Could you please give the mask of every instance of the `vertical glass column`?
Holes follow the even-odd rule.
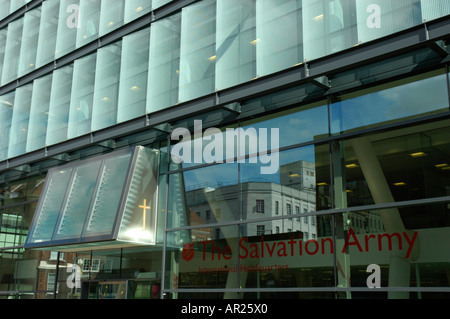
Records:
[[[43,2],[41,8],[41,18],[39,32],[39,39],[37,47],[36,68],[40,67],[54,60],[56,46],[58,23],[58,18],[60,6],[60,0],[49,0]]]
[[[5,52],[6,48],[7,36],[7,32],[8,32],[7,28],[4,28],[0,30],[0,79],[1,81],[1,77],[4,63]]]
[[[0,97],[0,161],[6,160],[8,155],[8,148],[9,144],[10,132],[12,117],[14,104],[15,92],[11,92]]]
[[[118,122],[122,122],[145,114],[146,108],[147,82],[148,75],[149,53],[150,29],[147,28],[143,30],[124,37],[122,41],[122,58],[120,76],[120,81],[118,111]]]
[[[20,77],[35,69],[36,62],[39,31],[41,12],[40,6],[39,8],[30,11],[25,14],[24,19],[24,24],[23,28],[22,41],[18,71],[18,76]]]
[[[422,21],[424,22],[436,19],[444,16],[450,14],[450,1],[434,0],[421,0],[422,17]]]
[[[217,8],[216,61],[216,89],[222,89],[248,81],[256,77],[256,47],[258,43],[256,36],[256,0],[241,0],[237,1],[217,0]]]
[[[52,84],[52,74],[39,78],[34,81],[33,86],[30,114],[27,142],[26,151],[29,152],[45,147],[50,100],[50,95]]]
[[[29,122],[31,101],[32,93],[32,85],[27,85],[17,88],[16,90],[14,106],[11,124],[11,128],[9,142],[8,157],[10,158],[24,154],[26,150],[27,134]]]
[[[121,57],[121,48],[122,44],[121,41],[99,49],[97,53],[97,58],[94,98],[94,104],[92,116],[92,129],[93,131],[102,129],[113,125],[117,123],[117,111],[120,73]]]
[[[46,139],[46,145],[52,145],[67,140],[68,120],[72,85],[73,65],[71,65],[63,68],[53,71],[53,77],[49,109],[49,115]]]
[[[183,8],[182,13],[181,41],[180,58],[180,74],[179,99],[181,102],[186,101],[214,92],[215,88],[215,71],[216,53],[215,49],[216,27],[216,2],[211,0],[199,2]]]
[[[90,42],[98,37],[99,33],[100,7],[102,1],[96,0],[80,0],[79,15],[80,22],[79,27],[77,31],[76,43],[76,47],[78,48]]]
[[[154,10],[174,0],[153,0],[152,3],[152,9]]]
[[[175,14],[175,15],[153,23],[150,30],[149,68],[148,77],[147,102],[147,114],[176,104],[178,101],[178,96],[180,65],[180,53],[181,19],[181,14]]]
[[[303,48],[302,11],[302,1],[298,0],[278,1],[273,1],[257,0],[256,5],[256,33],[257,61],[257,75],[262,76],[288,68],[297,64],[303,62]]]
[[[125,0],[102,0],[101,5],[99,25],[99,36],[106,34],[114,30],[123,25],[124,20]]]
[[[378,0],[356,0],[357,25],[359,42],[366,42],[398,32],[422,23],[422,17],[420,0],[406,0],[400,1]]]
[[[77,33],[77,21],[81,27],[80,19],[80,11],[77,12],[76,8],[79,8],[79,0],[60,0],[60,5],[58,19],[57,38],[56,43],[55,58],[61,57],[75,49]]]
[[[9,12],[10,0],[0,0],[0,20],[8,16],[9,14]]]
[[[2,85],[6,84],[12,81],[17,78],[18,72],[20,51],[22,40],[23,22],[23,18],[12,22],[8,25],[8,29],[4,60],[9,62],[3,64],[2,79]]]
[[[125,0],[124,22],[127,23],[138,18],[143,15],[151,11],[152,0]]]
[[[92,54],[88,56],[74,61],[74,66],[72,88],[68,127],[68,138],[74,138],[90,132],[91,128],[91,118],[93,103],[95,76],[96,58],[96,54]]]
[[[10,13],[12,13],[14,12],[23,6],[27,3],[31,1],[32,0],[10,0]]]
[[[356,32],[355,5],[355,0],[348,0],[342,1],[334,0],[330,1],[312,0],[303,0],[303,13],[304,47],[304,59],[308,61],[346,49],[358,43]]]

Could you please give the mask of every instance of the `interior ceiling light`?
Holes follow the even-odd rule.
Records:
[[[435,167],[438,168],[443,168],[448,167],[448,164],[447,163],[444,163],[440,164],[436,164]]]
[[[359,167],[359,165],[354,163],[350,164],[345,165],[346,168],[355,168]]]
[[[428,155],[424,152],[416,152],[414,153],[408,154],[412,157],[416,157],[414,158],[419,157],[423,157]]]
[[[408,185],[404,182],[398,182],[394,183],[394,186],[403,186]]]
[[[321,182],[316,184],[318,185],[316,186],[328,186],[329,184],[325,182]]]

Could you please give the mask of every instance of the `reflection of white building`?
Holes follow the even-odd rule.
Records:
[[[294,232],[303,232],[303,238],[317,238],[316,216],[296,216],[292,218],[270,220],[264,221],[265,218],[280,217],[288,215],[301,214],[315,211],[315,192],[311,190],[303,191],[287,186],[266,182],[246,182],[241,184],[239,192],[237,192],[237,185],[226,186],[215,188],[200,188],[187,192],[186,197],[188,206],[192,216],[206,224],[236,220],[238,216],[238,208],[240,203],[243,220],[259,220],[241,227],[241,236],[253,236],[270,235]],[[216,239],[225,237],[220,229],[210,228],[210,237],[198,234],[201,239]],[[197,236],[194,230],[191,235]]]

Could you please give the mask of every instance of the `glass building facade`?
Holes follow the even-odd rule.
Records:
[[[450,298],[450,87],[449,78],[450,0],[54,0],[0,0],[0,299],[91,299],[110,298],[133,299],[242,298],[246,299],[311,298],[339,299],[362,298]]]

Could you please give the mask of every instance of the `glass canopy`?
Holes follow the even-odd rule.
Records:
[[[115,246],[125,246],[139,244],[156,244],[156,221],[158,186],[159,151],[138,146],[134,148],[123,150],[49,170],[43,192],[26,241],[25,248],[34,248],[60,250],[76,250],[88,247]]]

